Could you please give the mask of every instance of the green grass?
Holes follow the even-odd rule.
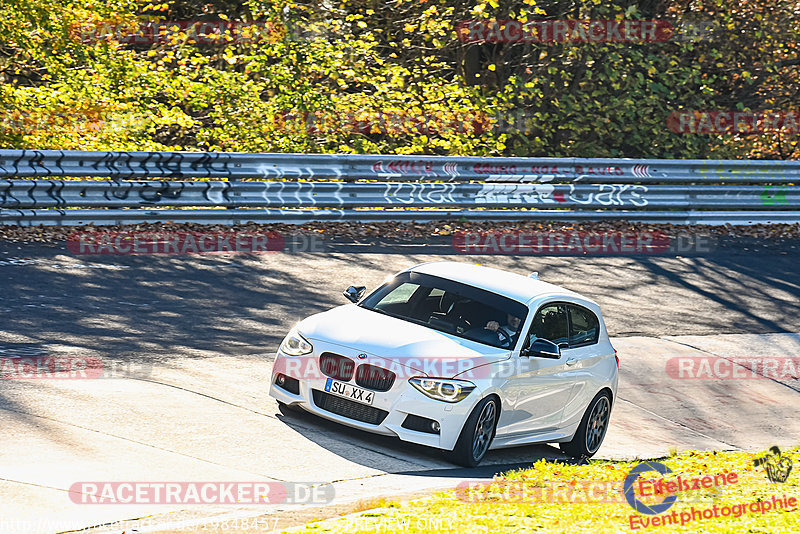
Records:
[[[768,480],[763,466],[755,467],[752,460],[766,453],[724,452],[695,452],[689,451],[658,460],[672,470],[663,480],[674,481],[679,474],[683,479],[736,473],[735,482],[717,487],[680,492],[676,504],[658,516],[639,514],[627,502],[621,488],[627,473],[640,461],[622,462],[594,460],[584,465],[570,465],[542,460],[523,470],[505,473],[489,485],[467,485],[467,481],[453,480],[454,489],[410,502],[361,511],[344,517],[307,524],[299,532],[355,534],[361,532],[474,533],[562,532],[566,533],[633,532],[800,533],[800,510],[756,512],[746,511],[738,518],[733,516],[696,520],[683,524],[652,526],[631,530],[631,516],[644,520],[676,514],[679,522],[681,512],[710,508],[770,500],[773,495],[800,498],[800,467],[796,466],[785,483],[773,483]],[[665,496],[641,497],[636,484],[636,496],[647,504],[659,504]],[[783,451],[784,456],[796,457],[800,447]],[[649,472],[641,478],[658,479],[657,473]]]

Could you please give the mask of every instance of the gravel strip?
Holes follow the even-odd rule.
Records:
[[[697,235],[743,237],[763,239],[800,239],[800,224],[706,226],[702,225],[638,224],[621,221],[584,223],[500,222],[483,221],[475,222],[453,222],[415,223],[375,223],[323,222],[294,225],[285,224],[205,225],[189,223],[162,223],[129,225],[68,227],[64,226],[38,226],[34,227],[0,226],[0,241],[23,243],[64,243],[69,235],[78,232],[235,232],[256,233],[277,232],[284,235],[301,234],[314,234],[329,238],[358,240],[368,238],[381,238],[393,240],[410,240],[417,241],[436,236],[448,236],[460,232],[486,232],[509,231],[546,232],[552,231],[567,232],[581,231],[592,232],[661,232],[671,237],[690,234]]]

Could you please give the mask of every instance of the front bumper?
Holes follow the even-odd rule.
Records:
[[[384,392],[375,391],[371,409],[365,406],[350,406],[345,403],[361,404],[347,400],[325,393],[325,387],[328,377],[321,373],[318,363],[320,354],[333,351],[323,347],[317,348],[320,342],[315,342],[315,349],[312,354],[296,357],[288,356],[278,351],[271,378],[269,395],[288,405],[298,406],[315,415],[352,427],[378,434],[396,436],[401,440],[446,450],[452,450],[470,413],[481,397],[480,386],[472,391],[468,397],[457,403],[448,403],[427,397],[408,382],[409,377],[422,374],[410,369],[399,375],[389,390]],[[439,433],[433,433],[405,428],[404,424],[414,420],[414,416],[439,422]],[[297,395],[276,384],[276,379],[279,374],[298,380]],[[336,345],[335,353],[355,360],[358,354]],[[367,422],[353,418],[354,416],[376,422]],[[356,385],[352,379],[346,383]]]

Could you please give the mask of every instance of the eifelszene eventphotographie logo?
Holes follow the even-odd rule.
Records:
[[[623,489],[628,504],[638,512],[650,515],[656,515],[666,511],[677,501],[677,495],[669,495],[660,503],[650,505],[646,504],[637,498],[634,490],[634,486],[642,473],[646,473],[651,471],[655,471],[662,475],[673,472],[666,466],[658,462],[644,462],[634,467],[625,478]]]
[[[683,527],[690,523],[729,517],[739,518],[746,515],[763,514],[780,511],[796,511],[798,502],[795,497],[784,494],[732,504],[708,503],[689,507],[671,508],[689,492],[698,492],[694,495],[713,493],[725,487],[739,482],[738,473],[728,472],[698,476],[672,475],[672,470],[658,462],[643,462],[632,468],[624,481],[623,488],[625,497],[629,505],[639,513],[628,516],[630,530],[639,530],[670,525],[679,525]],[[756,465],[768,465],[773,464],[777,467],[768,469],[768,476],[776,476],[780,479],[785,480],[791,467],[791,459],[781,457],[774,446],[771,455],[756,460]],[[642,474],[654,471],[660,475],[658,479],[645,479]],[[649,504],[662,496],[662,501]],[[648,498],[646,503],[640,498]]]

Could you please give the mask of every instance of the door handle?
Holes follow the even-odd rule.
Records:
[[[575,365],[577,363],[577,359],[575,358],[570,358],[565,361],[566,365],[571,366]]]

